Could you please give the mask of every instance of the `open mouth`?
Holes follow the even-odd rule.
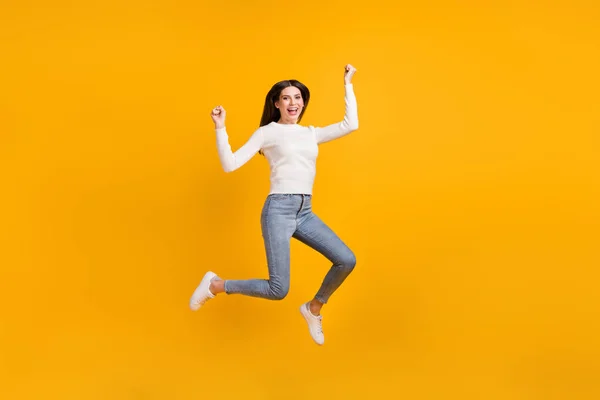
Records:
[[[299,108],[297,107],[292,107],[287,109],[289,115],[295,116],[298,115],[299,111]]]

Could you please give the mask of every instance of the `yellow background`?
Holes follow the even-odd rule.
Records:
[[[235,398],[258,399],[358,398],[449,399],[591,399],[600,397],[599,291],[598,283],[600,215],[599,6],[594,1],[396,2],[377,0],[362,2],[309,0],[300,2],[262,1],[86,1],[3,1],[0,10],[0,70],[1,248],[0,397],[6,399],[150,399]],[[309,86],[313,96],[302,123],[322,126],[343,118],[343,67],[348,62],[358,68],[354,81],[359,108],[360,130],[320,148],[314,209],[356,251],[358,266],[323,311],[326,342],[322,348],[313,344],[297,307],[313,295],[330,264],[319,255],[294,241],[291,294],[280,303],[238,296],[220,296],[195,314],[188,309],[189,297],[207,268],[231,279],[267,276],[258,216],[269,186],[267,162],[259,156],[231,175],[221,171],[209,111],[218,103],[226,107],[232,148],[239,148],[258,125],[266,92],[275,81],[295,77]]]

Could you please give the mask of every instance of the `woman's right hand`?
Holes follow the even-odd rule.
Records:
[[[226,114],[225,109],[221,106],[220,105],[216,107],[211,111],[211,117],[213,121],[215,124],[215,128],[218,129],[223,128],[225,125],[225,118]]]

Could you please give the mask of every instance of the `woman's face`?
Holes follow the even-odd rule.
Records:
[[[304,102],[300,90],[292,85],[282,90],[278,101],[275,102],[275,106],[280,110],[281,117],[278,123],[290,124],[296,124],[304,106]]]

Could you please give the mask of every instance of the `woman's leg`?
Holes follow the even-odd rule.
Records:
[[[297,204],[299,201],[292,196],[269,196],[265,202],[261,216],[261,227],[265,248],[269,275],[269,279],[228,280],[222,281],[222,290],[228,294],[239,294],[273,300],[281,300],[287,295],[290,287],[290,240],[296,227]]]
[[[320,345],[324,345],[324,335],[322,327],[322,317],[320,313],[321,308],[345,280],[354,268],[356,261],[354,254],[342,240],[317,216],[310,209],[301,219],[293,237],[316,250],[330,260],[332,264],[315,296],[311,301],[300,306],[300,312],[307,322],[310,334],[315,342]]]
[[[327,273],[319,289],[310,305],[311,312],[318,316],[321,306],[327,302],[332,294],[338,289],[355,267],[356,261],[355,255],[345,243],[315,214],[311,212],[301,222],[294,233],[293,237],[314,249],[323,255],[332,262],[332,266]]]

